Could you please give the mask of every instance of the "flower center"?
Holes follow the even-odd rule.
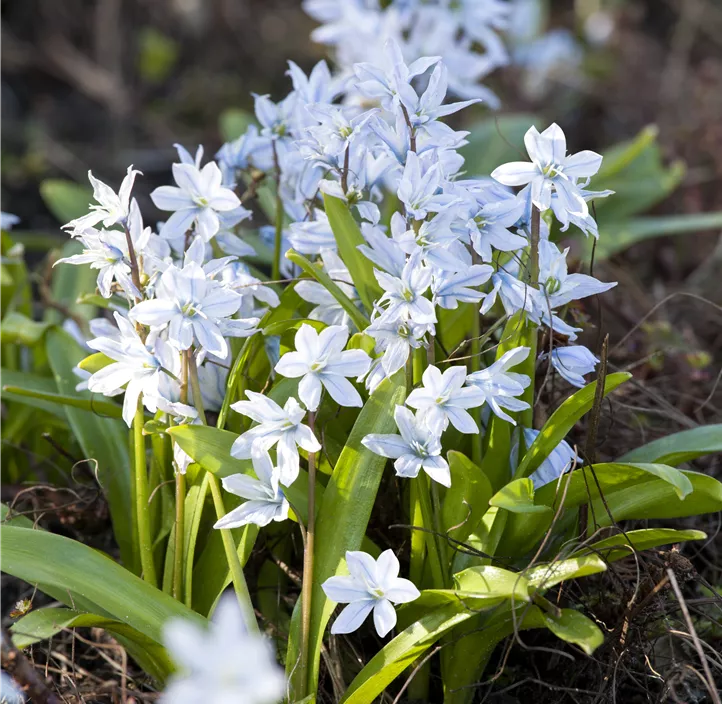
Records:
[[[402,297],[405,301],[410,303],[411,302],[415,299],[415,295],[413,291],[408,288],[405,287],[402,292]]]
[[[310,372],[317,372],[321,371],[326,367],[327,363],[327,359],[321,359],[313,362],[310,366]]]
[[[384,598],[385,594],[384,595],[384,590],[379,587],[375,587],[375,588],[370,589],[370,593],[375,597],[378,599],[380,599]]]
[[[208,199],[204,196],[197,196],[194,198],[194,202],[200,207],[204,207],[202,208],[208,207],[209,203]]]
[[[545,284],[545,289],[548,295],[552,295],[556,293],[560,290],[561,286],[560,281],[556,278],[551,276],[547,278]]]
[[[415,440],[410,443],[411,447],[417,456],[424,458],[429,456],[429,454],[424,444],[423,444],[416,440]]]
[[[548,178],[553,179],[561,174],[561,168],[557,165],[552,163],[544,167],[542,170],[543,175]]]

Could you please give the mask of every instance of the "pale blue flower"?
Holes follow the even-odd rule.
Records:
[[[346,562],[350,576],[334,576],[327,579],[322,586],[327,598],[335,602],[348,604],[333,623],[331,629],[332,634],[350,633],[358,629],[372,611],[376,631],[380,637],[384,637],[396,626],[397,616],[392,604],[407,603],[420,597],[420,591],[407,579],[399,578],[400,564],[392,550],[388,549],[381,554],[377,560],[366,553],[358,551],[346,551]]]

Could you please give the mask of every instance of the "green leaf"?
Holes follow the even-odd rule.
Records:
[[[48,607],[32,611],[12,625],[10,629],[14,646],[21,650],[40,641],[48,639],[65,629],[98,627],[134,643],[136,647],[132,649],[131,654],[139,663],[143,669],[156,679],[162,681],[175,669],[165,648],[152,639],[118,620],[90,613],[64,608]]]
[[[705,532],[694,530],[677,530],[660,528],[658,529],[643,529],[628,531],[603,539],[581,549],[577,552],[581,554],[592,553],[599,556],[608,562],[619,560],[632,554],[631,545],[637,552],[665,545],[694,540],[704,540],[707,536]]]
[[[707,475],[655,464],[605,463],[594,465],[595,480],[591,475],[589,468],[577,469],[561,482],[558,498],[556,482],[537,489],[535,501],[551,506],[561,499],[568,481],[564,503],[565,510],[569,512],[592,500],[592,508],[598,524],[603,526],[611,524],[605,508],[599,496],[598,484],[614,517],[618,521],[629,519],[676,518],[715,512],[722,509],[722,483]],[[583,472],[587,474],[586,483]]]
[[[446,491],[442,508],[442,526],[449,536],[461,542],[465,541],[474,530],[488,508],[493,491],[489,481],[478,466],[461,453],[456,451],[449,451],[447,455],[451,476],[451,487]]]
[[[385,465],[387,460],[364,447],[360,441],[370,433],[393,433],[396,429],[393,413],[396,405],[403,403],[406,393],[404,374],[397,374],[390,379],[384,380],[366,402],[356,421],[327,486],[317,514],[316,534],[325,537],[316,544],[311,608],[310,645],[308,691],[316,692],[320,654],[324,631],[335,606],[326,596],[320,585],[328,578],[342,572],[346,550],[360,550]],[[289,670],[293,670],[299,653],[300,633],[300,599],[294,612],[286,662]],[[307,688],[292,677],[291,684],[294,691],[299,692]]]
[[[346,203],[337,198],[324,194],[324,201],[325,211],[334,234],[340,255],[348,269],[360,298],[369,314],[373,309],[373,303],[383,293],[373,273],[373,264],[357,249],[358,245],[367,244]],[[358,329],[363,330],[365,326]]]
[[[460,150],[465,159],[465,168],[467,172],[477,175],[488,175],[501,164],[516,161],[528,161],[524,144],[524,136],[531,126],[540,126],[540,118],[531,114],[511,114],[484,118],[473,123],[469,128],[469,143]]]
[[[46,401],[36,397],[16,396],[5,390],[10,387],[21,388],[26,391],[35,391],[41,394],[57,394],[57,385],[53,379],[28,372],[15,371],[3,368],[0,373],[0,381],[3,386],[3,399],[7,401],[11,400],[49,412],[65,420],[67,417],[62,406],[58,405],[54,402]]]
[[[167,432],[192,459],[206,470],[221,478],[240,473],[255,476],[251,460],[238,460],[231,456],[231,447],[238,436],[232,432],[207,426],[195,425],[182,425],[168,428]],[[290,502],[300,511],[302,520],[306,523],[308,516],[308,473],[302,469],[296,481],[289,487],[284,490]],[[319,483],[316,487],[316,501],[318,506],[323,494],[323,487]]]
[[[40,530],[3,525],[0,528],[3,549],[0,558],[3,571],[31,584],[47,585],[55,589],[70,592],[63,600],[72,601],[77,594],[87,603],[95,605],[94,613],[110,617],[126,624],[156,642],[161,643],[164,624],[171,618],[183,618],[204,625],[205,619],[131,573],[100,552],[71,539]]]
[[[319,332],[327,327],[326,323],[308,318],[293,318],[295,319],[281,320],[273,323],[263,328],[262,332],[265,337],[279,336],[290,330],[298,330],[302,325],[306,324],[311,326]]]
[[[255,124],[255,118],[253,114],[247,111],[236,108],[230,108],[221,112],[219,119],[219,127],[221,135],[224,141],[228,142],[233,141],[245,133],[250,125]]]
[[[490,499],[490,505],[498,507],[514,513],[549,513],[550,509],[546,506],[534,504],[534,490],[533,483],[528,477],[511,481],[498,492]]]
[[[563,641],[578,645],[587,655],[591,655],[604,641],[603,633],[596,624],[580,612],[572,609],[562,609],[560,618],[556,618],[547,613],[542,613],[547,628]]]
[[[597,382],[593,382],[578,391],[564,401],[548,420],[531,446],[526,452],[517,469],[515,476],[520,477],[528,476],[534,472],[566,436],[580,418],[584,416],[593,406]],[[632,375],[625,372],[619,372],[607,376],[605,381],[604,396],[606,396],[623,383],[630,379]]]
[[[653,441],[629,452],[619,458],[619,462],[625,462],[659,463],[674,466],[684,463],[705,455],[722,452],[722,424],[718,424],[695,428],[679,432]]]
[[[122,418],[122,409],[117,404],[99,399],[95,396],[89,399],[81,398],[77,396],[66,396],[61,394],[37,391],[20,387],[7,386],[3,386],[3,392],[20,401],[24,398],[31,398],[50,403],[82,409],[97,414],[102,417],[115,418]]]
[[[472,616],[474,612],[464,609],[459,603],[451,604],[433,610],[400,633],[372,658],[354,679],[341,701],[340,704],[372,704],[392,681],[416,660],[441,637],[456,625],[463,622]]]
[[[89,320],[95,316],[96,312],[95,306],[77,302],[88,294],[94,293],[96,289],[97,271],[86,266],[79,266],[63,263],[53,268],[53,277],[51,289],[52,299],[57,303],[63,306],[72,314],[82,320]],[[60,253],[63,258],[82,252],[82,244],[76,240],[69,240],[63,246]],[[58,325],[62,324],[66,316],[58,310],[49,307],[45,312],[44,319]]]
[[[93,201],[92,190],[87,186],[82,186],[70,181],[59,179],[49,179],[42,182],[40,186],[40,193],[45,204],[61,225],[89,213],[89,204]]]
[[[548,589],[562,582],[606,571],[608,564],[597,554],[591,554],[538,565],[524,572],[530,586],[543,591]]]
[[[133,514],[130,484],[130,466],[128,442],[128,431],[125,423],[114,418],[103,417],[97,413],[67,405],[64,409],[72,430],[82,449],[85,458],[95,460],[97,467],[96,475],[108,501],[115,537],[120,549],[123,562],[129,567],[134,565],[134,530],[131,518]],[[89,392],[76,392],[77,378],[72,370],[86,354],[70,335],[58,328],[48,331],[46,343],[47,354],[60,395],[77,398],[88,403],[96,402]]]
[[[334,298],[349,316],[358,330],[362,331],[371,323],[364,314],[343,292],[340,288],[322,268],[313,264],[304,256],[292,250],[288,250],[285,256],[324,287]]]
[[[596,247],[595,256],[605,259],[609,258],[640,242],[657,237],[696,233],[711,230],[719,230],[722,226],[722,212],[712,212],[673,216],[645,217],[636,218],[619,222],[609,222],[604,224]],[[592,241],[587,241],[587,247],[591,251]]]
[[[39,343],[42,339],[49,326],[49,323],[38,322],[18,312],[10,312],[3,319],[0,328],[0,340],[2,343],[19,344],[29,346],[33,346]]]

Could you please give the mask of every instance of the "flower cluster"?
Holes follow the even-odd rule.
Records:
[[[579,329],[563,319],[570,304],[613,287],[585,274],[568,272],[567,254],[549,238],[554,219],[563,232],[573,225],[587,236],[599,236],[588,202],[610,194],[587,189],[601,165],[601,156],[589,150],[570,155],[560,126],[528,131],[525,141],[530,161],[501,165],[488,178],[465,174],[461,149],[469,133],[453,129],[442,120],[478,101],[477,73],[453,92],[471,97],[460,102],[445,102],[453,71],[438,55],[406,61],[408,42],[423,40],[405,30],[406,13],[394,6],[384,12],[397,12],[405,45],[388,38],[376,61],[353,64],[353,88],[322,61],[307,75],[290,62],[293,91],[277,103],[268,96],[255,96],[257,122],[205,164],[202,147],[193,156],[179,145],[173,185],[159,187],[150,195],[157,208],[171,215],[155,229],[145,226],[132,192],[138,172],[130,168],[117,194],[91,175],[96,203],[89,214],[66,225],[83,250],[61,261],[98,269],[98,290],[114,311],[114,323],[95,321],[89,347],[104,355],[103,366],[84,382],[89,390],[111,395],[124,393],[123,416],[128,425],[144,422],[142,405],[169,425],[206,422],[205,411],[218,411],[229,394],[240,432],[231,449],[232,457],[246,462],[245,471],[223,477],[223,488],[244,501],[217,519],[216,529],[261,526],[299,516],[287,496],[308,457],[309,475],[322,445],[314,429],[318,411],[360,408],[385,380],[407,370],[407,397],[392,413],[399,433],[366,434],[361,443],[369,452],[393,460],[397,476],[414,479],[422,471],[443,487],[451,486],[448,433],[477,437],[486,432],[490,421],[522,426],[535,363],[549,365],[573,386],[581,386],[598,361],[585,347],[560,343],[576,340]],[[399,561],[389,549],[376,559],[355,550],[345,554],[350,576],[336,575],[322,585],[329,599],[347,604],[332,632],[346,633],[358,628],[372,610],[378,635],[386,636],[397,622],[393,605],[417,598],[417,587],[399,576]],[[454,311],[467,312],[488,338],[513,315],[545,330],[552,345],[536,358],[535,346],[511,346],[484,367],[485,349],[461,357],[443,348],[443,323]],[[240,399],[225,377],[240,354],[235,338],[262,337],[269,375],[259,392],[246,387]],[[453,31],[459,53],[481,43],[498,63],[502,51],[493,30],[497,21],[474,21],[481,5],[462,1]],[[340,38],[348,31],[347,5],[309,1],[306,8],[324,19],[324,36],[350,53],[355,49]],[[262,318],[280,304],[278,274],[294,279],[285,292],[302,301],[286,314],[284,331],[296,329],[294,340],[268,333]],[[325,207],[334,202],[356,220],[361,243],[350,255],[333,229]],[[555,480],[579,459],[563,442],[531,477],[536,487]],[[260,225],[257,237],[249,237],[250,206],[260,185],[274,182],[276,205],[265,214],[274,225]],[[319,276],[301,279],[291,260],[302,261],[290,249],[311,259],[307,270]],[[271,281],[264,280],[261,246],[272,244]],[[518,426],[516,435],[528,448],[539,431]],[[176,471],[183,474],[191,459],[175,444]],[[506,3],[496,2],[483,7],[503,21]],[[409,4],[407,12],[432,15],[432,6]],[[356,273],[362,265],[369,274],[362,290]],[[459,37],[459,27],[475,27],[473,36]],[[420,359],[422,373],[411,373]]]

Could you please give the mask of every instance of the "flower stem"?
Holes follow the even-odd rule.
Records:
[[[157,578],[153,556],[150,523],[150,515],[148,507],[148,483],[145,441],[143,434],[144,416],[144,410],[141,396],[138,401],[138,405],[133,424],[134,444],[135,494],[139,545],[143,578],[153,586],[157,586]]]
[[[235,592],[241,609],[244,615],[247,627],[254,632],[258,632],[258,627],[253,608],[252,602],[238,554],[234,538],[230,529],[221,529],[222,540]],[[188,365],[188,373],[194,405],[203,424],[206,425],[206,421],[196,361],[194,356],[190,350],[187,357]],[[208,478],[217,518],[219,519],[226,515],[226,511],[222,497],[220,483],[217,477],[209,471]]]
[[[539,274],[539,245],[540,237],[541,211],[534,205],[532,205],[531,220],[530,255],[530,264],[529,268],[530,274],[530,282],[533,286],[538,284]]]
[[[415,480],[417,484],[417,495],[419,500],[427,549],[431,571],[433,586],[437,588],[444,588],[445,583],[444,570],[439,540],[440,536],[435,535],[433,512],[431,501],[431,489],[429,485],[429,480],[426,474],[422,473]]]
[[[176,528],[175,535],[174,566],[173,565],[172,596],[180,602],[183,598],[182,590],[184,555],[185,521],[185,506],[186,486],[185,475],[176,471],[175,478],[175,493],[176,511],[175,524]]]
[[[315,524],[315,495],[316,457],[315,453],[308,453],[308,516],[304,549],[303,574],[301,601],[301,654],[299,678],[303,688],[302,697],[306,694],[310,656],[310,640],[311,608],[314,562]],[[308,425],[312,433],[315,433],[316,412],[309,412]]]
[[[236,546],[231,529],[221,529],[223,545],[230,571],[235,593],[249,631],[256,633],[259,631],[250,595],[240,561],[238,557]],[[217,518],[223,517],[226,513],[219,480],[215,475],[209,472],[208,474],[210,487]]]
[[[275,224],[274,251],[272,265],[272,279],[276,280],[280,278],[280,264],[282,244],[283,210],[283,204],[281,194],[281,169],[275,140],[272,144],[274,165],[276,174],[276,203]]]

